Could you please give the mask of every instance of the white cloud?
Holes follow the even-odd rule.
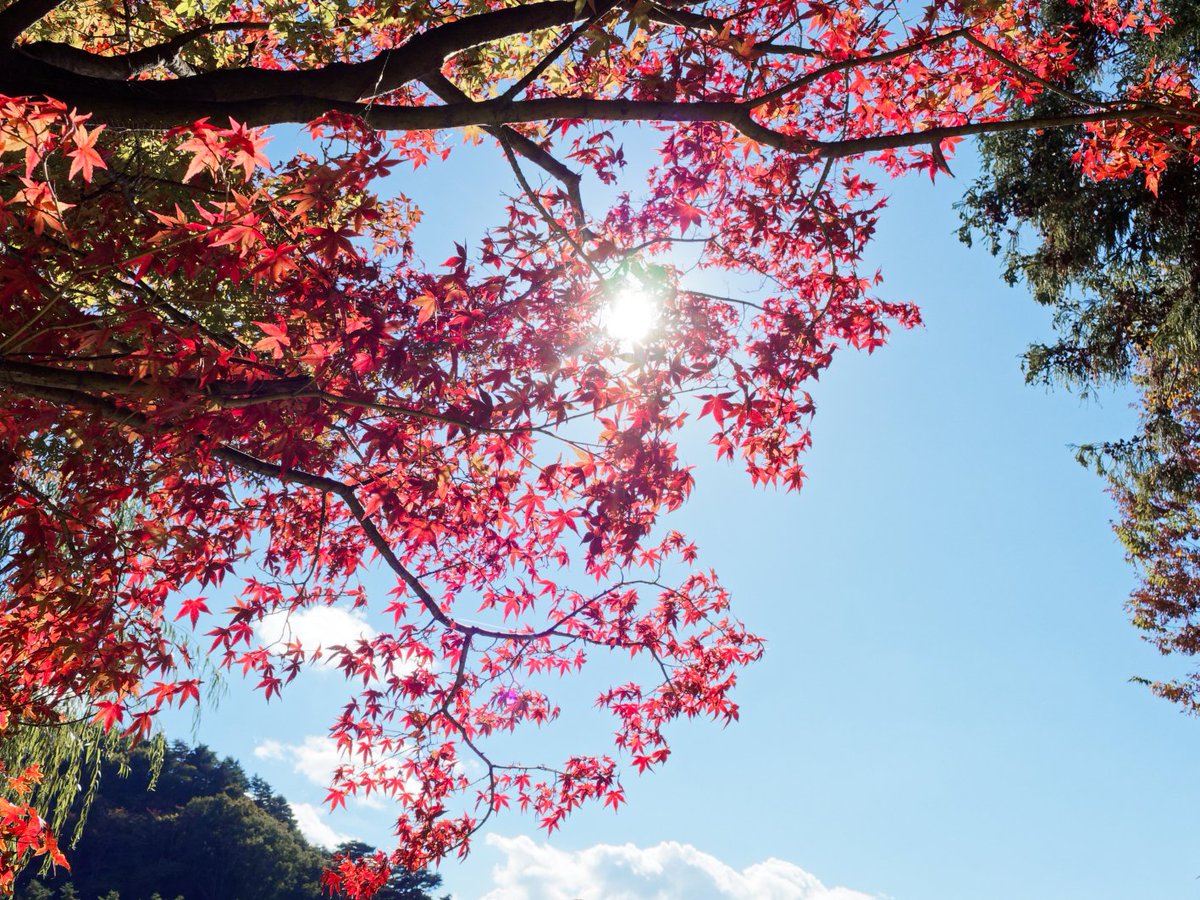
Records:
[[[327,651],[333,646],[353,647],[359,640],[372,640],[378,633],[367,623],[363,610],[337,607],[318,606],[289,612],[282,610],[270,613],[255,625],[256,636],[263,645],[269,647],[278,644],[280,648],[295,640],[309,654],[320,648],[323,652],[321,666],[333,666],[333,659]]]
[[[290,763],[293,771],[303,776],[317,786],[326,788],[332,783],[335,770],[351,762],[348,757],[339,752],[336,742],[327,736],[309,735],[300,744],[291,744],[272,739],[266,739],[254,747],[253,753],[256,758]],[[379,793],[350,795],[349,801],[370,809],[383,809],[387,806]],[[398,771],[395,762],[385,762],[382,766],[385,773],[394,773]],[[411,790],[415,790],[415,782],[406,782]]]
[[[268,738],[261,744],[254,745],[254,756],[256,756],[261,760],[286,760],[288,756],[287,748],[280,742],[274,738]]]
[[[334,740],[325,736],[309,735],[299,744],[286,744],[273,739],[265,740],[254,748],[254,754],[257,758],[279,760],[291,763],[294,771],[301,774],[318,786],[327,787],[331,782],[335,770],[347,760],[340,754]]]
[[[289,803],[301,834],[310,842],[329,849],[333,849],[340,844],[354,839],[352,836],[336,832],[323,820],[321,810],[311,804],[303,803]]]
[[[286,758],[285,746],[279,741],[272,739],[268,739],[255,746],[253,752],[256,757],[262,759],[282,759]]]
[[[379,634],[367,621],[363,609],[318,606],[289,612],[280,610],[268,614],[254,626],[257,639],[264,646],[278,653],[295,640],[310,657],[319,649],[322,654],[314,666],[319,670],[332,671],[341,658],[330,650],[333,646],[339,646],[354,650],[360,641],[371,641]],[[421,664],[411,656],[402,656],[391,662],[389,670],[380,672],[367,682],[375,689],[383,689],[387,675],[402,678],[419,668]],[[424,667],[436,672],[437,666],[431,662]]]
[[[524,836],[505,837],[491,834],[486,842],[506,855],[505,861],[492,869],[493,889],[480,900],[677,900],[855,900],[878,900],[864,893],[841,887],[826,888],[815,876],[786,861],[770,858],[739,871],[690,845],[667,841],[649,848],[600,844],[578,851],[562,851]]]

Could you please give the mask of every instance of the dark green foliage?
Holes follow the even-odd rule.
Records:
[[[277,821],[290,828],[296,828],[296,822],[290,806],[286,799],[281,795],[274,793],[272,788],[265,780],[258,776],[250,778],[249,787],[249,794],[257,806]]]
[[[305,843],[298,833],[266,814],[247,796],[216,795],[191,799],[180,811],[172,829],[171,870],[162,872],[157,885],[185,895],[190,900],[249,900],[260,897],[275,900],[307,900],[321,896],[318,885],[324,855]],[[180,877],[175,868],[187,874],[185,879]]]
[[[1058,341],[1032,345],[1026,356],[1026,373],[1030,381],[1059,381],[1081,388],[1128,378],[1141,358],[1194,361],[1198,354],[1200,330],[1200,206],[1194,202],[1200,188],[1200,170],[1191,165],[1173,165],[1164,176],[1157,197],[1132,179],[1082,183],[1071,158],[1070,141],[1063,133],[1047,133],[988,142],[985,156],[993,180],[987,186],[978,181],[965,198],[969,226],[983,231],[993,252],[1003,252],[1009,281],[1025,280],[1037,301],[1053,309]],[[1024,247],[1021,239],[1032,228],[1041,240],[1032,250]]]
[[[969,243],[973,234],[981,234],[990,250],[1003,257],[1009,282],[1025,281],[1037,301],[1053,309],[1058,340],[1031,346],[1025,360],[1030,381],[1060,381],[1084,390],[1096,384],[1128,378],[1146,356],[1175,371],[1200,359],[1200,202],[1200,168],[1180,158],[1164,174],[1156,197],[1140,179],[1114,179],[1098,182],[1083,178],[1072,156],[1079,145],[1079,133],[1061,129],[1042,132],[1014,132],[985,138],[980,144],[985,173],[968,191],[960,207],[964,223],[960,236]],[[1111,36],[1082,22],[1080,9],[1062,0],[1044,6],[1047,20],[1076,28],[1079,51],[1072,92],[1082,99],[1097,100],[1138,79],[1151,56],[1200,63],[1200,5],[1187,0],[1164,3],[1177,23],[1156,41],[1136,37],[1116,47]],[[1036,101],[1036,114],[1080,112],[1085,106],[1047,92]]]
[[[33,880],[27,875],[17,889],[17,900],[240,900],[328,900],[320,885],[320,873],[329,855],[304,841],[287,801],[259,777],[248,779],[237,761],[221,759],[204,746],[190,748],[177,742],[167,747],[156,779],[153,754],[143,746],[103,765],[94,803],[78,845],[69,855],[73,871]],[[430,873],[397,875],[379,900],[430,900],[425,888],[437,888],[441,877]],[[375,849],[355,842],[353,853],[372,854]]]
[[[1085,394],[1096,386],[1134,380],[1144,396],[1142,432],[1130,438],[1086,447],[1080,457],[1099,466],[1113,478],[1116,492],[1177,487],[1182,492],[1192,491],[1194,478],[1180,478],[1167,459],[1177,452],[1182,431],[1172,411],[1176,398],[1200,387],[1200,167],[1180,155],[1171,162],[1154,193],[1139,179],[1087,180],[1074,158],[1079,133],[1061,129],[1040,132],[1014,132],[987,137],[980,142],[984,175],[971,186],[960,205],[964,242],[980,234],[991,252],[1003,258],[1009,283],[1025,282],[1038,302],[1053,310],[1057,340],[1031,345],[1024,361],[1029,382],[1062,383]],[[1140,35],[1117,39],[1083,21],[1081,9],[1066,0],[1052,0],[1042,7],[1047,23],[1074,28],[1077,70],[1067,92],[1081,101],[1047,92],[1037,99],[1035,114],[1079,112],[1138,81],[1151,58],[1200,64],[1200,5],[1187,0],[1168,0],[1162,4],[1176,22],[1155,40]]]

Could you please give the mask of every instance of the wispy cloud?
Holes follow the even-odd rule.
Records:
[[[493,888],[480,900],[676,900],[879,900],[870,895],[842,887],[827,887],[813,875],[791,863],[773,857],[739,870],[692,846],[675,842],[664,842],[652,847],[601,844],[578,851],[563,851],[524,836],[506,837],[489,835],[486,842],[506,855],[504,862],[493,869]]]
[[[331,785],[335,771],[341,766],[350,763],[350,759],[340,752],[335,741],[330,737],[318,735],[308,735],[299,743],[287,743],[272,739],[265,740],[255,746],[253,752],[255,757],[262,760],[278,761],[289,765],[291,769],[319,787],[326,788]],[[352,802],[371,809],[385,809],[385,800],[378,794],[359,793],[347,798]],[[383,763],[383,771],[389,774],[398,771],[394,762]]]
[[[336,743],[329,737],[309,734],[300,744],[291,744],[272,739],[265,740],[256,746],[253,751],[256,758],[267,760],[277,760],[290,763],[294,771],[302,775],[320,787],[326,787],[331,783],[335,770],[347,760],[339,753]]]

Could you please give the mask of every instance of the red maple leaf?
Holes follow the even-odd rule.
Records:
[[[72,135],[72,139],[76,149],[69,151],[67,155],[72,159],[72,164],[69,170],[68,178],[73,178],[78,174],[82,174],[83,180],[88,183],[92,181],[94,168],[108,168],[95,146],[100,133],[104,129],[103,125],[98,126],[89,131],[84,125],[79,125]]]

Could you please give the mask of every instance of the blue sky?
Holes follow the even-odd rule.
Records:
[[[746,673],[738,690],[743,721],[727,729],[699,722],[674,728],[674,757],[660,773],[626,780],[629,803],[620,813],[585,809],[549,842],[519,815],[501,816],[467,861],[443,864],[444,883],[458,898],[653,897],[776,897],[794,900],[1012,900],[1015,896],[1061,900],[1191,900],[1200,896],[1193,818],[1200,792],[1188,776],[1200,742],[1200,725],[1128,681],[1131,675],[1165,675],[1180,668],[1142,643],[1121,608],[1134,580],[1109,524],[1114,511],[1099,479],[1075,463],[1070,445],[1128,434],[1136,417],[1124,392],[1089,401],[1024,385],[1018,358],[1026,344],[1049,332],[1048,318],[1021,289],[1006,289],[990,256],[957,243],[954,203],[971,177],[969,154],[955,164],[960,178],[896,182],[869,260],[883,269],[889,297],[919,301],[927,324],[872,355],[844,353],[812,391],[818,404],[807,486],[800,495],[752,489],[740,469],[715,462],[702,434],[684,449],[698,466],[696,494],[673,524],[689,533],[735,595],[735,611],[769,643],[765,659]],[[173,722],[168,735],[202,740],[267,778],[297,806],[308,825],[388,846],[389,810],[360,804],[333,815],[320,810],[320,780],[331,764],[323,735],[344,694],[339,675],[314,671],[269,707],[231,675],[226,698],[191,723]],[[511,180],[480,148],[400,184],[426,205],[430,223],[420,246],[444,256],[450,240],[473,238]],[[346,621],[309,623],[330,633]],[[573,694],[583,709],[591,702],[581,686]]]

